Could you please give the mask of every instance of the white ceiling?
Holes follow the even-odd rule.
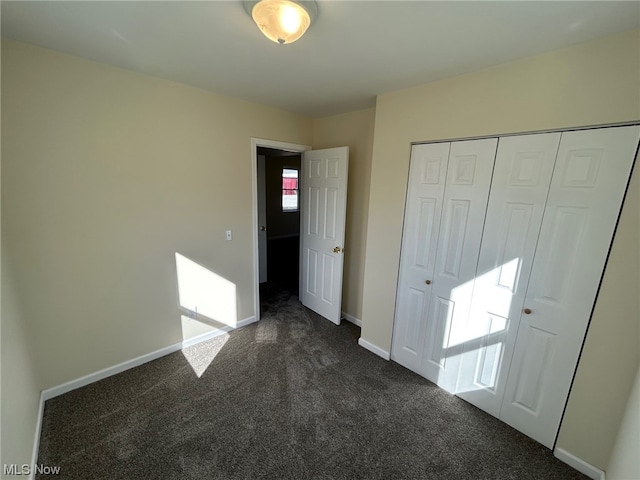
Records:
[[[318,2],[318,17],[302,40],[289,45],[278,45],[264,38],[244,9],[242,1],[221,1],[43,2],[1,1],[1,27],[3,36],[101,62],[314,117],[336,114],[375,105],[375,95],[456,75],[635,28],[640,25],[640,1],[520,1],[500,2],[478,1],[348,1],[322,0]]]

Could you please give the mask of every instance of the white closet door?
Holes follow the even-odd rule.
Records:
[[[423,368],[425,377],[450,392],[455,390],[458,368],[463,345],[466,339],[465,330],[475,275],[498,138],[487,139],[455,142],[451,144],[443,204],[443,210],[438,237],[435,271],[431,283],[431,298],[429,307]]]
[[[520,324],[500,415],[501,419],[549,448],[553,446],[596,295],[640,135],[638,126],[567,132],[563,133],[543,220],[537,249]]]
[[[437,243],[448,162],[450,143],[438,143],[436,144],[414,145],[411,152],[411,163],[405,213],[405,223],[403,239],[391,357],[395,361],[419,374],[423,354],[428,310],[431,290],[425,282],[433,278]]]
[[[461,362],[456,392],[462,398],[495,416],[499,413],[525,295],[560,138],[560,132],[499,138],[498,148],[474,288],[472,302],[465,335],[464,352]]]

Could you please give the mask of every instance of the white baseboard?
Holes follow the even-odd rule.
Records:
[[[344,312],[342,312],[342,318],[359,327],[362,327],[362,321],[359,319],[351,315]]]
[[[246,319],[242,320],[237,323],[235,327],[228,326],[222,327],[210,332],[205,333],[181,342],[181,346],[180,350],[197,344],[210,339],[221,335],[228,332],[248,325],[257,321],[257,317],[253,316]]]
[[[81,387],[85,386],[98,381],[159,358],[218,336],[233,330],[250,324],[256,321],[256,317],[253,316],[238,322],[236,327],[226,326],[197,336],[189,339],[160,349],[138,357],[67,382],[61,385],[47,389],[42,391],[43,400],[45,401]]]
[[[605,472],[566,451],[560,448],[556,448],[554,451],[554,456],[563,462],[589,477],[590,478],[596,480],[605,480]]]
[[[371,343],[367,341],[360,337],[357,343],[364,348],[381,357],[386,360],[390,360],[390,353]]]

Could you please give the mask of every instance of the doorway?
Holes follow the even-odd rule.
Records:
[[[284,164],[278,174],[279,208],[300,211],[299,229],[302,223],[305,228],[299,233],[300,259],[298,266],[300,291],[297,297],[303,305],[339,326],[342,316],[341,308],[344,261],[344,251],[349,147],[345,146],[311,151],[311,147],[252,138],[252,181],[253,185],[254,297],[255,319],[260,321],[260,283],[266,283],[268,272],[261,280],[260,267],[268,266],[267,253],[260,258],[260,246],[266,246],[268,225],[260,224],[260,220],[266,221],[266,209],[259,209],[259,197],[266,197],[266,191],[258,191],[258,178],[266,178],[266,155],[257,156],[259,147],[301,154],[301,167],[297,170]],[[281,270],[281,265],[275,265],[276,270]],[[260,150],[265,154],[269,150]]]
[[[295,181],[283,179],[295,179],[295,172],[299,175],[302,151],[312,150],[309,146],[251,138],[253,191],[254,249],[254,307],[257,321],[261,316],[261,298],[283,292],[297,296],[299,279],[299,250],[300,230],[299,191]]]
[[[296,152],[260,146],[257,148],[259,240],[259,255],[260,281],[259,290],[261,315],[278,297],[298,296],[299,270],[300,218],[300,188],[301,152]]]

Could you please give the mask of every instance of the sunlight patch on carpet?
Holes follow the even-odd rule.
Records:
[[[209,367],[225,345],[230,336],[226,333],[212,339],[184,349],[182,351],[183,355],[192,368],[197,377],[201,378],[204,373]]]
[[[255,338],[257,343],[277,343],[278,333],[277,325],[273,322],[268,322],[264,321],[259,324],[256,329]]]

